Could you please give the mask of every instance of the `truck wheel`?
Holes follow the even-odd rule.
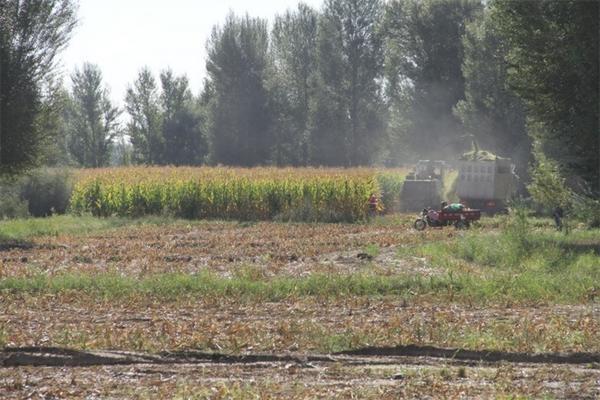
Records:
[[[417,219],[414,224],[414,229],[416,229],[418,231],[422,231],[426,229],[427,225],[426,221],[425,221],[422,219]]]

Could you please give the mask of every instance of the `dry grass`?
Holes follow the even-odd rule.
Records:
[[[581,399],[595,399],[600,393],[596,381],[600,376],[599,370],[558,366],[541,367],[529,365],[459,366],[439,364],[417,364],[408,360],[405,364],[327,365],[317,364],[310,368],[299,368],[294,365],[229,365],[104,367],[65,369],[58,374],[54,368],[0,370],[0,395],[3,399],[40,398],[73,398],[78,399],[101,398],[154,399],[212,399],[216,400],[261,399],[372,399],[479,398],[518,399],[524,398]]]
[[[388,218],[369,225],[339,224],[297,224],[205,222],[125,227],[81,236],[61,235],[33,239],[30,248],[16,248],[2,252],[2,294],[0,321],[0,340],[11,345],[52,345],[82,348],[108,348],[153,350],[183,348],[237,351],[252,349],[268,351],[336,351],[370,345],[421,344],[469,348],[535,352],[546,351],[600,351],[599,308],[592,298],[567,297],[556,305],[561,293],[546,298],[513,296],[519,288],[504,288],[504,273],[428,251],[418,256],[397,249],[416,249],[421,243],[448,244],[465,234],[451,230],[429,230],[421,234],[406,228],[411,216]],[[51,281],[57,285],[55,290],[44,289]],[[10,287],[11,278],[23,284]],[[506,294],[496,292],[500,287]]]
[[[138,277],[161,273],[195,273],[203,271],[210,271],[224,277],[252,271],[260,277],[287,276],[304,276],[314,273],[350,273],[374,266],[356,257],[358,253],[364,252],[369,245],[377,247],[382,254],[383,264],[375,267],[393,273],[412,271],[420,265],[418,261],[399,262],[392,259],[400,236],[404,245],[416,244],[421,241],[445,240],[456,235],[453,231],[431,231],[419,233],[406,230],[406,219],[394,224],[378,225],[350,224],[296,224],[209,222],[177,223],[168,226],[156,225],[136,226],[86,235],[61,235],[37,238],[31,241],[33,248],[15,248],[2,252],[2,264],[1,277],[30,277],[40,273],[50,276],[67,273],[99,274],[113,272],[120,275]]]
[[[301,298],[269,303],[211,298],[190,297],[169,302],[147,298],[114,300],[75,294],[71,295],[7,297],[1,303],[0,327],[4,344],[15,347],[28,346],[53,346],[86,349],[113,349],[151,351],[193,349],[238,353],[245,351],[290,352],[333,352],[370,346],[427,345],[478,350],[497,350],[519,352],[600,352],[600,322],[597,317],[600,309],[595,305],[528,307],[471,307],[457,304],[443,305],[417,298],[410,301],[392,298],[376,299],[353,297],[338,300],[311,298]]]

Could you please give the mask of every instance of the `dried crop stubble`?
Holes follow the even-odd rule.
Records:
[[[61,346],[85,349],[161,350],[198,349],[230,353],[264,351],[277,354],[292,352],[327,352],[367,346],[387,346],[406,343],[475,349],[535,352],[554,351],[600,352],[600,310],[595,303],[574,305],[474,304],[428,296],[391,296],[289,297],[273,303],[254,298],[185,295],[169,300],[156,296],[105,298],[79,291],[56,294],[19,292],[15,295],[5,291],[0,298],[0,340],[9,346]],[[261,282],[278,276],[299,276],[328,270],[334,275],[360,268],[378,268],[379,259],[389,249],[431,241],[452,240],[457,233],[450,231],[415,233],[397,225],[357,225],[194,223],[189,226],[179,223],[173,226],[118,229],[84,237],[37,238],[32,246],[3,252],[5,276],[59,275],[64,272],[80,272],[93,276],[112,269],[136,279],[162,272],[193,272],[206,267],[226,277],[242,273]],[[445,361],[411,367],[393,364],[392,371],[378,365],[317,365],[307,369],[293,366],[232,366],[204,365],[199,370],[192,367],[116,367],[80,368],[69,370],[65,384],[56,384],[56,369],[2,369],[0,395],[23,397],[34,394],[84,398],[92,394],[109,397],[133,397],[130,386],[144,387],[143,396],[160,398],[174,393],[182,397],[204,392],[213,397],[250,396],[351,398],[359,393],[362,397],[390,398],[405,397],[489,397],[509,395],[594,398],[597,393],[597,369],[549,366],[540,367],[504,365],[467,367],[465,372]],[[371,262],[349,263],[367,245],[377,246],[380,254]],[[390,265],[376,273],[393,274],[415,262],[422,268],[428,260],[413,260],[408,264]],[[194,266],[195,260],[215,256],[211,263]],[[303,257],[306,269],[295,267]],[[423,269],[409,269],[410,273],[421,274]]]
[[[381,252],[379,268],[386,269],[391,273],[414,272],[415,268],[423,268],[422,261],[409,260],[398,264],[394,258],[395,246],[401,236],[404,246],[423,240],[448,240],[455,232],[429,231],[422,234],[406,230],[402,225],[377,226],[353,224],[293,224],[259,223],[248,226],[230,222],[199,222],[191,225],[155,226],[128,228],[87,236],[63,236],[34,239],[32,248],[14,248],[2,253],[2,277],[31,277],[42,272],[46,277],[68,273],[102,274],[110,271],[121,275],[139,277],[162,273],[194,273],[209,271],[225,277],[234,275],[242,269],[254,269],[262,277],[285,276],[305,276],[312,273],[350,273],[374,266],[367,261],[361,261],[357,256],[368,245],[377,246]]]
[[[293,364],[268,364],[231,365],[137,366],[95,367],[63,369],[59,375],[54,368],[0,370],[0,396],[7,399],[31,397],[50,398],[119,398],[142,399],[154,398],[217,399],[245,398],[290,399],[325,398],[346,399],[364,398],[369,399],[476,398],[570,398],[593,399],[599,392],[594,382],[598,377],[597,371],[575,369],[570,366],[539,367],[528,365],[519,366],[457,367],[445,365],[406,365],[387,360],[389,365],[369,364],[366,359],[364,365],[314,363],[311,367],[299,367]],[[462,370],[466,371],[466,377],[461,375]]]
[[[435,299],[415,297],[408,301],[395,297],[375,298],[352,296],[341,298],[297,297],[275,302],[247,299],[204,296],[183,296],[176,300],[149,297],[105,298],[76,292],[50,296],[20,295],[4,296],[0,303],[3,311],[0,316],[4,344],[12,346],[54,346],[87,349],[113,349],[154,351],[184,349],[201,349],[224,352],[257,351],[281,352],[290,351],[313,352],[330,352],[372,346],[392,346],[402,344],[428,345],[476,350],[497,350],[519,352],[600,352],[600,307],[592,305],[529,307],[525,305],[508,308],[500,305],[483,307],[463,304],[439,304]]]

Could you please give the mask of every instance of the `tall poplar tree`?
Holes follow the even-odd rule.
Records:
[[[392,110],[400,114],[393,117],[405,131],[401,135],[414,158],[419,157],[449,158],[454,156],[470,144],[470,140],[465,140],[460,120],[454,115],[453,109],[457,102],[465,98],[465,82],[462,70],[463,56],[464,52],[462,39],[467,24],[484,9],[480,0],[449,0],[445,1],[427,0],[394,0],[388,3],[386,11],[387,55],[386,81],[390,84],[389,89],[394,91],[388,97],[397,104],[392,104]]]
[[[171,70],[161,72],[160,78],[162,91],[160,96],[162,116],[162,133],[164,140],[164,150],[163,159],[166,164],[179,165],[198,165],[203,163],[207,152],[207,145],[203,130],[204,122],[199,107],[195,102],[189,86],[189,82],[187,76],[175,76]]]
[[[81,70],[77,69],[71,76],[72,84],[72,90],[68,123],[68,145],[71,154],[80,165],[87,167],[101,167],[109,164],[112,144],[120,133],[120,127],[118,119],[121,111],[111,103],[108,89],[104,85],[101,71],[97,65],[85,63]]]
[[[272,47],[271,52],[272,64],[272,72],[268,80],[269,91],[274,117],[272,124],[274,144],[272,158],[273,162],[279,165],[307,165],[310,159],[309,146],[310,135],[309,130],[310,105],[316,89],[314,72],[316,65],[317,53],[316,49],[318,18],[317,12],[301,2],[297,9],[276,17],[271,34]]]
[[[526,122],[526,112],[523,102],[507,85],[509,62],[505,59],[510,49],[495,28],[490,18],[488,10],[482,16],[468,25],[463,39],[464,55],[462,70],[465,80],[465,100],[459,101],[455,108],[455,114],[460,118],[466,134],[477,142],[480,148],[492,151],[500,156],[512,158],[517,167],[518,175],[524,179],[528,177],[528,170],[531,159],[531,138],[527,135]]]
[[[208,53],[207,70],[212,94],[209,104],[211,154],[213,162],[230,165],[251,166],[267,163],[270,157],[273,144],[271,133],[271,115],[266,80],[269,38],[266,20],[246,16],[240,17],[230,14],[223,25],[214,28],[208,44]]]
[[[164,145],[164,138],[162,134],[162,115],[160,109],[160,98],[159,89],[155,78],[149,68],[145,67],[140,71],[134,84],[127,89],[125,102],[127,112],[130,117],[126,130],[130,137],[133,148],[133,161],[137,163],[143,163],[151,165],[163,163]]]
[[[70,0],[43,0],[33,1],[1,0],[0,5],[0,174],[15,174],[38,163],[39,152],[44,141],[45,133],[42,129],[44,123],[39,121],[43,107],[51,103],[51,95],[47,96],[41,88],[55,70],[56,55],[66,46],[76,22],[76,9],[75,2]]]
[[[540,0],[536,1],[495,1],[491,3],[492,18],[496,28],[507,42],[509,48],[507,59],[510,66],[508,70],[508,81],[511,88],[525,103],[530,121],[530,134],[539,144],[540,150],[548,157],[558,162],[562,171],[569,176],[568,182],[574,187],[589,186],[591,190],[600,191],[600,121],[599,52],[599,13],[600,3],[593,1],[568,0],[562,1]]]
[[[385,110],[381,88],[381,82],[383,75],[383,43],[380,29],[383,13],[383,3],[379,0],[328,0],[325,5],[321,19],[318,41],[318,90],[314,107],[312,133],[313,159],[316,163],[353,166],[369,164],[374,158],[384,132]]]

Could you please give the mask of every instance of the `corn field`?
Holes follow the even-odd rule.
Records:
[[[368,199],[373,192],[391,204],[393,196],[386,193],[377,177],[385,177],[381,182],[392,187],[404,178],[404,174],[397,170],[395,181],[390,171],[379,175],[375,169],[294,169],[256,168],[252,169],[220,168],[130,167],[113,169],[79,170],[76,176],[76,183],[70,202],[71,211],[78,214],[90,213],[96,216],[123,216],[134,217],[165,214],[188,219],[279,220],[337,222],[353,222],[368,218]]]

